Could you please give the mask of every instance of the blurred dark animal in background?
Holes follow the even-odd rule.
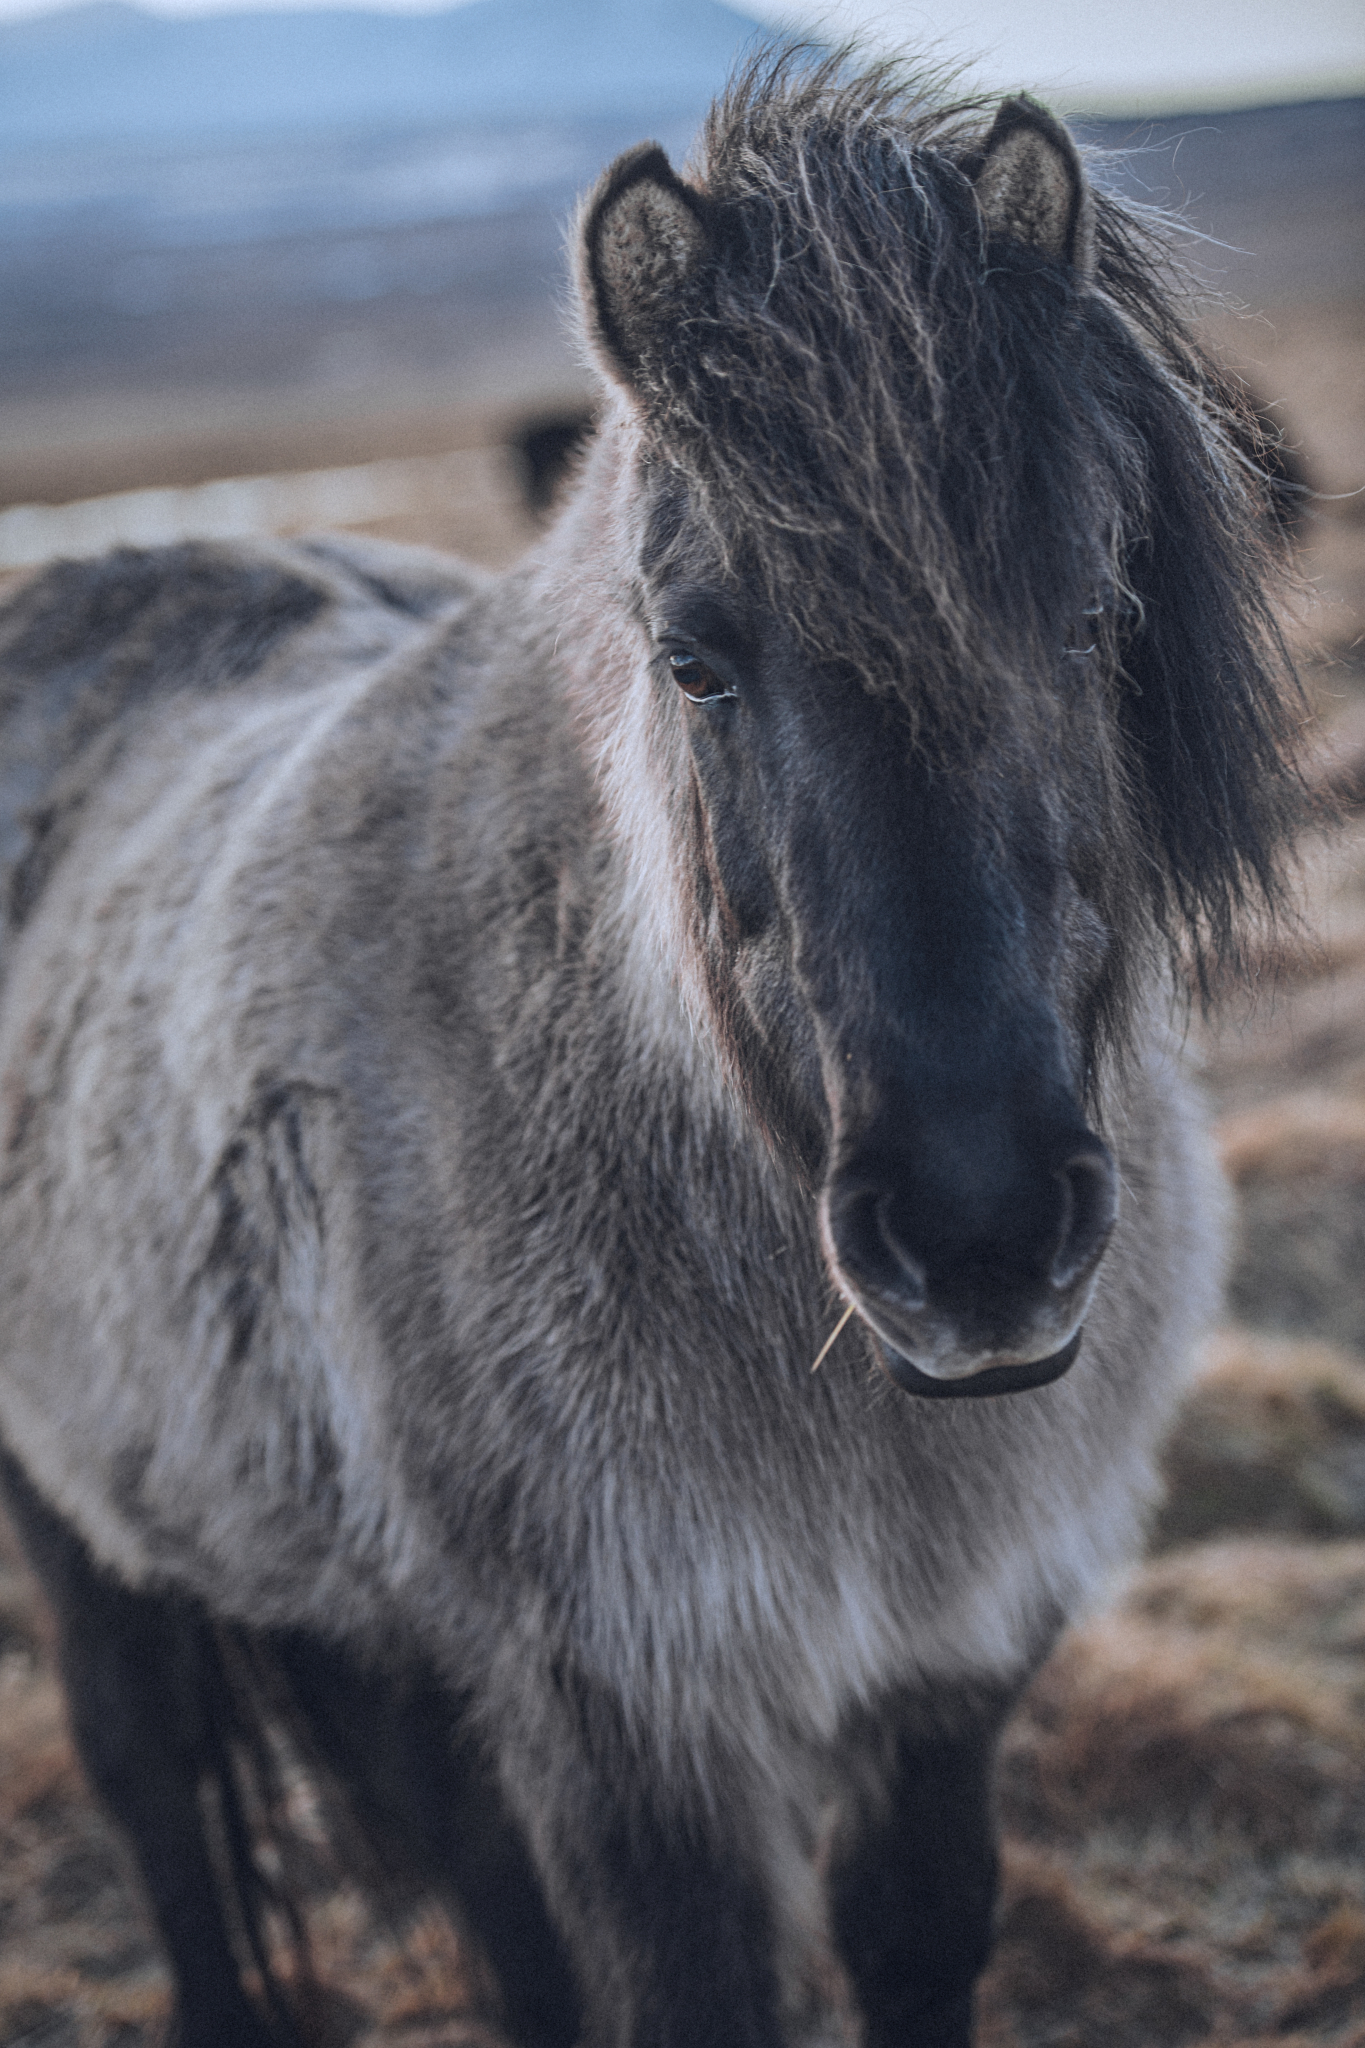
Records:
[[[589,440],[595,423],[595,414],[590,408],[579,408],[549,415],[539,415],[522,424],[513,434],[510,443],[525,500],[531,512],[541,517],[551,509],[571,472],[574,458]]]
[[[179,548],[56,565],[17,594],[0,628],[6,866],[0,1408],[8,1498],[55,1610],[80,1753],[134,1844],[176,1974],[183,2048],[257,2048],[300,2031],[267,1954],[272,1895],[249,1841],[251,1734],[278,1715],[346,1800],[378,1870],[458,1902],[500,1982],[504,2025],[527,2048],[767,2048],[840,2039],[839,2002],[857,2004],[868,2048],[965,2048],[995,1897],[991,1764],[999,1724],[1067,1616],[1136,1541],[1190,1342],[1216,1305],[1220,1200],[1168,1027],[1180,975],[1228,966],[1242,909],[1277,897],[1279,851],[1297,816],[1261,494],[1236,455],[1249,427],[1178,324],[1141,222],[1090,190],[1067,132],[1028,100],[953,108],[897,82],[786,57],[752,67],[710,118],[692,184],[645,144],[605,173],[581,219],[580,293],[603,384],[602,425],[551,533],[503,579],[366,541]]]

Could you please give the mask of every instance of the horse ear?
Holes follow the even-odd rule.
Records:
[[[580,287],[590,334],[608,370],[634,391],[649,383],[651,369],[660,362],[708,264],[710,242],[701,195],[676,176],[661,146],[645,142],[621,156],[604,172],[585,206],[580,233]]]
[[[1074,142],[1063,124],[1030,98],[1022,95],[1003,100],[985,144],[974,187],[988,235],[1013,238],[1052,260],[1067,263],[1086,281],[1093,275],[1095,265],[1093,199]]]

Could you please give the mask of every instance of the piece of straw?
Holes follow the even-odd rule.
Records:
[[[854,1312],[854,1304],[850,1301],[819,1352],[810,1370],[812,1374],[817,1371]]]

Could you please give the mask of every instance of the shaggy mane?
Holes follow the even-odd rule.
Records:
[[[1165,224],[1096,193],[1097,272],[1092,282],[1014,242],[988,242],[973,188],[994,103],[956,99],[886,63],[853,72],[846,51],[823,59],[800,47],[759,54],[712,109],[689,172],[705,203],[716,257],[707,290],[660,343],[640,383],[652,458],[682,484],[729,573],[756,584],[810,659],[905,700],[922,743],[948,759],[1008,718],[1056,717],[1055,679],[1118,732],[1105,801],[1114,836],[1131,847],[1125,891],[1142,899],[1147,930],[1193,955],[1200,988],[1236,954],[1240,912],[1282,901],[1280,854],[1298,818],[1292,676],[1264,592],[1276,563],[1253,413],[1197,350],[1180,322]]]

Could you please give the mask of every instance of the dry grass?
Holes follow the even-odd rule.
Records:
[[[1168,1444],[1165,1463],[1169,1492],[1155,1530],[1155,1547],[1163,1549],[1225,1531],[1257,1531],[1325,1538],[1365,1534],[1365,1362],[1331,1345],[1256,1336],[1244,1331],[1228,1331],[1209,1346],[1206,1369],[1190,1396]]]
[[[1149,2043],[1282,2041],[1290,2031],[1321,2045],[1365,2040],[1365,1543],[1290,1543],[1258,1538],[1205,1544],[1149,1564],[1114,1610],[1071,1635],[1041,1674],[1010,1729],[1003,1760],[1002,1793],[1007,1826],[1006,1901],[998,1953],[983,1991],[983,2048],[1148,2048]]]

